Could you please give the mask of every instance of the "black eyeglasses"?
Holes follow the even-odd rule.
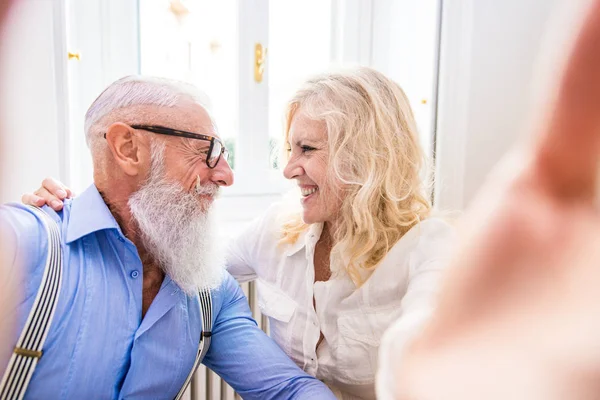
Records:
[[[188,132],[159,126],[137,125],[131,125],[132,128],[136,129],[145,130],[153,133],[172,136],[209,141],[210,145],[207,154],[206,163],[209,168],[215,168],[222,156],[227,161],[230,154],[223,144],[220,139],[207,135]]]

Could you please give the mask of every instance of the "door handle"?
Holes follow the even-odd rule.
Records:
[[[82,60],[81,59],[81,57],[80,53],[78,53],[68,52],[68,60],[70,60],[74,59],[78,61]]]
[[[262,82],[265,67],[267,51],[267,48],[262,46],[260,43],[256,43],[254,53],[255,57],[254,68],[254,78],[257,83]]]

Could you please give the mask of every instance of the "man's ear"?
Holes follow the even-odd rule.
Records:
[[[143,172],[148,170],[149,158],[149,144],[128,125],[121,123],[114,123],[108,128],[105,136],[109,147],[116,163],[122,170],[126,174],[130,176],[136,176]]]

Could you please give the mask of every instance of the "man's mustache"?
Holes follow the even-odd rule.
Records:
[[[195,188],[194,189],[194,193],[197,195],[202,195],[215,197],[219,194],[220,190],[220,186],[213,182],[210,182],[204,185],[201,184],[200,178],[201,177],[197,176]]]

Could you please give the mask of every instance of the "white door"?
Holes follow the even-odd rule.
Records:
[[[66,39],[67,52],[69,56],[67,72],[69,111],[68,144],[68,163],[70,167],[67,173],[61,178],[79,193],[92,183],[92,166],[91,157],[85,141],[84,126],[84,116],[88,107],[107,85],[123,76],[139,73],[138,0],[60,0],[66,2],[65,17],[67,34]]]
[[[173,0],[169,1],[139,0],[140,54],[140,70],[142,74],[163,76],[191,82],[206,92],[211,100],[211,107],[221,136],[230,150],[232,166],[235,172],[235,184],[226,190],[217,205],[229,233],[237,231],[243,223],[255,217],[291,186],[281,176],[279,156],[283,131],[283,114],[286,101],[300,82],[310,75],[327,68],[341,52],[334,42],[340,36],[333,33],[337,24],[331,11],[335,5],[333,0],[242,0],[197,0],[193,1]]]

